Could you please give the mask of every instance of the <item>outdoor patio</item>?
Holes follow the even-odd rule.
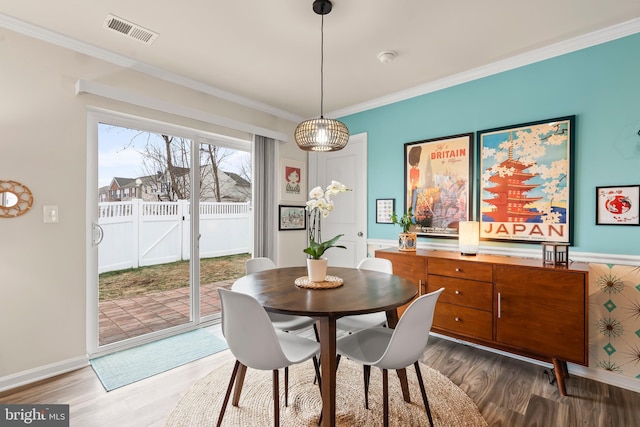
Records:
[[[189,286],[172,290],[152,293],[147,295],[110,300],[99,303],[99,345],[104,345],[174,326],[187,323],[189,319]],[[235,280],[226,280],[201,286],[201,295],[200,299],[201,311],[201,316],[219,313],[221,309],[217,288],[230,288]]]

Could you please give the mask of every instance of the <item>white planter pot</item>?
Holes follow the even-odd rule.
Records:
[[[327,258],[322,258],[318,260],[311,259],[307,259],[308,278],[312,282],[321,282],[325,281],[327,269]]]

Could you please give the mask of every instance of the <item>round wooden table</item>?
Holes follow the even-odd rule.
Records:
[[[323,426],[335,426],[336,370],[336,319],[348,315],[386,311],[389,327],[395,327],[398,320],[396,308],[408,302],[417,295],[417,287],[409,281],[395,275],[353,268],[329,268],[327,274],[342,278],[344,283],[341,287],[326,289],[307,289],[296,286],[294,282],[298,278],[307,275],[306,267],[289,267],[269,270],[247,275],[237,280],[231,288],[235,291],[249,294],[258,300],[267,311],[288,314],[310,316],[317,320],[320,340],[322,376]],[[236,381],[233,403],[238,404],[246,367],[242,369]],[[402,383],[405,402],[410,400],[406,380],[406,374],[403,370],[398,372]]]

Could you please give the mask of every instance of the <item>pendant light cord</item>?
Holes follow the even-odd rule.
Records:
[[[324,94],[323,85],[323,80],[324,82],[323,73],[324,51],[324,38],[323,31],[324,15],[321,15],[321,68],[320,72],[321,76],[321,82],[320,113],[320,118],[323,118],[323,92]]]

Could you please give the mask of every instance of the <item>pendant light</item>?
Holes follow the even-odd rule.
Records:
[[[323,33],[324,15],[328,14],[332,8],[332,4],[330,0],[315,0],[313,3],[313,9],[315,13],[321,15],[321,80],[320,117],[304,121],[299,124],[295,131],[295,139],[299,148],[306,151],[315,151],[320,152],[337,151],[345,147],[348,141],[349,136],[349,132],[345,124],[337,120],[324,118],[323,113],[323,60],[324,50]]]

